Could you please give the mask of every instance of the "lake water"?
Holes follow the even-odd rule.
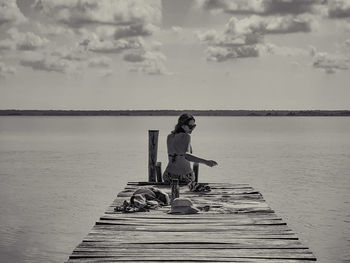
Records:
[[[176,122],[177,117],[0,117],[0,262],[63,262],[91,228],[102,213],[128,181],[147,181],[147,165],[148,129],[160,129],[158,159],[165,165],[167,160],[165,138]],[[350,118],[338,117],[197,117],[197,129],[192,134],[193,154],[218,161],[219,166],[212,168],[200,166],[200,181],[215,182],[248,183],[261,192],[268,203],[288,224],[300,238],[303,243],[309,246],[321,263],[350,263]]]

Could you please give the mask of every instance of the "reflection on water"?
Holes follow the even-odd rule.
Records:
[[[67,259],[72,250],[90,230],[96,220],[128,181],[147,180],[147,129],[160,129],[158,159],[165,164],[167,160],[165,138],[176,122],[176,117],[0,117],[0,210],[0,253],[2,262],[61,262]],[[270,205],[313,251],[321,263],[331,262],[335,263],[346,262],[350,259],[350,210],[350,179],[348,175],[350,166],[350,118],[324,117],[280,117],[198,117],[196,129],[192,135],[192,144],[195,154],[218,161],[219,166],[214,168],[200,166],[200,180],[214,182],[248,183],[262,192]]]

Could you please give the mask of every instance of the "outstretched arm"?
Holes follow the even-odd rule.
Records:
[[[211,167],[217,165],[217,163],[215,161],[211,160],[202,159],[202,158],[195,156],[191,154],[186,153],[185,157],[186,159],[187,160],[191,162],[195,162],[204,164]]]

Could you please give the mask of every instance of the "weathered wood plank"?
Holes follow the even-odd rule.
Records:
[[[166,248],[183,249],[190,248],[194,249],[213,248],[220,248],[224,249],[235,248],[257,248],[274,249],[279,248],[281,249],[286,248],[290,249],[299,248],[308,248],[301,243],[301,242],[296,240],[272,239],[267,240],[253,239],[240,239],[236,240],[233,240],[229,243],[225,243],[201,242],[197,243],[189,242],[167,242],[161,243],[157,242],[147,243],[122,243],[117,241],[93,242],[83,242],[78,245],[77,249],[81,248],[102,247],[108,247],[131,248],[150,248],[161,249]]]
[[[202,218],[204,219],[184,219],[180,218],[176,219],[169,218],[165,219],[164,218],[160,219],[148,218],[119,218],[114,216],[106,215],[101,217],[99,222],[108,223],[105,221],[110,221],[109,223],[114,224],[143,224],[141,225],[150,224],[162,225],[175,224],[192,224],[210,226],[222,226],[245,225],[285,225],[287,224],[280,219],[261,219],[247,218],[225,219],[217,220]]]
[[[281,217],[278,217],[276,214],[272,213],[240,214],[219,214],[221,215],[206,212],[195,214],[184,215],[168,214],[161,211],[155,210],[150,211],[152,212],[138,213],[117,213],[105,215],[104,216],[115,218],[126,219],[130,218],[137,219],[152,219],[167,220],[165,219],[174,220],[199,220],[218,221],[222,220],[226,221],[229,220],[252,219],[259,220],[264,219],[262,220],[269,219],[276,219],[281,220]]]
[[[227,259],[211,259],[189,260],[182,260],[177,262],[186,263],[200,262],[213,263],[225,263],[229,262],[234,263],[238,262],[243,263],[310,263],[310,260],[296,259],[298,260],[290,259],[262,259],[256,258],[252,259],[246,258],[231,258]],[[116,262],[126,262],[149,263],[174,263],[174,261],[164,259],[155,261],[154,260],[150,260],[144,259],[146,260],[128,261],[124,260],[126,259],[106,258],[93,259],[89,258],[85,259],[78,258],[76,259],[71,259],[67,262],[75,262],[84,263],[88,262],[90,263],[103,262],[107,262],[111,263]]]
[[[209,259],[213,258],[217,259],[224,258],[254,258],[277,259],[314,259],[314,257],[309,249],[180,249],[182,250],[174,249],[131,249],[109,248],[99,249],[95,248],[87,251],[81,251],[75,252],[74,250],[70,258],[97,258],[112,257],[128,259],[167,259],[171,258],[173,260],[188,260],[188,258],[195,259]]]
[[[155,186],[170,194],[170,185],[144,182],[140,183],[129,183],[124,190],[119,194],[90,232],[76,248],[73,252],[68,262],[173,262],[220,262],[305,263],[316,259],[310,250],[298,240],[298,238],[286,224],[267,204],[260,193],[247,184],[230,184],[220,183],[210,184],[212,191],[203,193],[190,192],[187,186],[180,186],[180,196],[190,198],[195,206],[201,207],[209,205],[210,211],[191,215],[176,215],[166,214],[170,207],[163,207],[149,212],[135,213],[126,213],[114,212],[114,208],[130,198],[134,191],[141,186]]]
[[[174,223],[165,224],[147,223],[135,222],[137,223],[129,222],[117,222],[109,220],[99,220],[93,228],[93,230],[98,230],[103,229],[113,231],[125,230],[129,231],[134,231],[138,229],[145,229],[148,231],[167,231],[165,230],[174,231],[188,231],[190,230],[204,232],[211,232],[216,231],[220,232],[225,231],[270,231],[272,230],[277,231],[292,231],[286,224],[236,224],[230,225],[225,223],[223,224],[204,224],[188,223],[184,224]]]
[[[252,259],[246,258],[234,258],[224,259],[220,258],[222,259],[210,259],[188,260],[184,260],[178,261],[176,262],[187,263],[199,262],[214,263],[229,263],[227,262],[236,263],[238,262],[243,263],[310,263],[310,260],[304,260],[296,259],[298,260],[290,259],[262,259],[256,258]],[[73,259],[69,259],[68,263],[71,262],[81,263],[85,263],[90,262],[88,263],[107,262],[111,263],[122,262],[127,262],[148,263],[174,263],[174,261],[165,259],[155,261],[153,260],[135,260],[129,261],[124,259],[108,258],[100,258],[96,259],[86,258],[75,258]]]
[[[215,235],[215,233],[187,232],[182,232],[178,233],[174,232],[158,232],[153,234],[153,235],[146,232],[139,231],[137,232],[132,232],[124,233],[120,232],[113,234],[102,234],[90,233],[82,240],[87,241],[109,241],[113,240],[121,242],[130,243],[136,243],[143,242],[147,243],[154,242],[191,242],[196,243],[205,241],[208,242],[230,243],[238,239],[281,239],[298,240],[298,238],[295,234],[291,233],[265,233],[239,232],[227,234],[225,235],[221,233]]]

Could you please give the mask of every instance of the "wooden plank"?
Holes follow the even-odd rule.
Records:
[[[204,195],[209,196],[213,195],[224,196],[236,195],[243,194],[259,194],[259,192],[255,190],[251,189],[239,188],[241,189],[229,189],[222,191],[220,190],[222,189],[213,189],[209,192],[193,192],[189,191],[187,185],[186,188],[182,187],[180,187],[180,191],[181,195],[194,196],[202,196]],[[117,196],[118,197],[130,197],[132,194],[137,188],[133,189],[126,189],[120,192]],[[171,192],[169,191],[165,191],[169,193]]]
[[[218,230],[217,231],[210,229],[209,230],[205,229],[192,227],[190,228],[172,228],[158,227],[156,226],[152,228],[149,226],[122,226],[119,225],[111,227],[109,226],[95,227],[93,228],[88,235],[101,236],[101,235],[108,236],[113,236],[118,235],[118,239],[127,236],[138,236],[140,237],[153,235],[148,232],[154,233],[154,235],[162,235],[163,237],[167,236],[170,237],[176,235],[180,235],[186,238],[190,238],[194,236],[200,236],[207,239],[214,238],[220,235],[220,237],[230,237],[238,235],[248,235],[252,234],[257,235],[290,235],[295,234],[289,229],[278,229],[272,228],[268,229],[246,228],[238,229],[234,227],[230,228],[226,231]]]
[[[306,260],[298,259],[297,260],[291,259],[268,259],[252,258],[254,259],[246,258],[234,258],[224,259],[211,259],[189,260],[182,260],[176,262],[187,263],[199,262],[214,263],[225,263],[229,262],[234,263],[240,262],[241,263],[310,263],[310,260]],[[74,263],[85,263],[89,262],[90,263],[107,262],[111,263],[124,262],[150,263],[175,263],[170,259],[164,259],[155,261],[153,260],[137,260],[129,261],[124,259],[110,258],[100,258],[96,259],[88,258],[76,258],[72,259],[69,259],[68,263],[70,262]]]
[[[175,219],[169,218],[165,219],[163,218],[159,219],[155,218],[119,218],[115,216],[107,215],[101,217],[99,222],[104,222],[109,221],[113,224],[123,224],[121,223],[130,224],[155,224],[159,225],[166,224],[164,225],[173,224],[191,224],[211,226],[219,225],[225,225],[229,226],[234,225],[285,225],[287,224],[280,219],[262,219],[246,218],[224,219],[219,219],[217,220],[212,218],[208,220],[207,218],[197,219],[194,218],[186,219],[179,218]]]
[[[130,198],[134,191],[141,186],[156,186],[170,194],[169,185],[143,182],[141,183],[129,183],[125,189],[116,198],[90,232],[76,248],[73,252],[68,262],[173,262],[222,262],[305,263],[316,259],[310,250],[300,242],[295,234],[274,212],[267,204],[260,193],[246,184],[230,184],[220,183],[210,184],[212,192],[190,192],[187,186],[180,186],[180,196],[190,198],[196,207],[211,206],[209,211],[191,215],[177,215],[167,214],[170,208],[169,206],[148,212],[134,213],[128,213],[114,212],[114,208]]]
[[[183,215],[169,214],[161,212],[157,210],[152,210],[152,212],[130,213],[117,213],[105,215],[104,216],[115,218],[126,219],[130,218],[135,219],[152,219],[167,220],[165,219],[174,220],[213,220],[218,221],[222,220],[227,221],[231,220],[250,219],[255,219],[257,220],[264,219],[262,220],[269,219],[283,220],[274,213],[270,213],[242,214],[220,214],[206,213],[208,212],[203,213]]]
[[[147,232],[135,231],[133,232],[120,232],[112,234],[104,234],[90,233],[82,240],[87,241],[109,241],[113,240],[121,242],[129,243],[142,242],[148,243],[153,242],[191,242],[196,243],[201,242],[204,240],[208,242],[221,243],[229,243],[239,239],[279,239],[298,240],[298,238],[295,234],[291,233],[264,233],[240,232],[232,233],[224,235],[221,232],[220,234],[200,232],[182,232],[178,233],[174,232],[157,232],[152,235]]]
[[[88,251],[81,251],[75,252],[74,250],[70,258],[95,258],[114,257],[128,259],[165,259],[179,260],[198,259],[209,259],[213,258],[217,259],[226,258],[254,258],[277,259],[307,259],[312,260],[314,257],[309,249],[215,249],[217,248],[209,249],[183,249],[179,250],[175,249],[133,249],[111,248],[107,248],[101,249],[95,248]]]
[[[247,207],[243,205],[221,205],[215,206],[213,204],[208,212],[201,212],[200,214],[206,215],[213,214],[225,214],[223,213],[230,214],[236,214],[255,213],[259,213],[263,214],[270,213],[275,213],[273,212],[275,211],[268,207],[264,207],[252,206]],[[170,212],[170,207],[166,208],[162,208],[158,209],[158,213],[158,214]],[[107,214],[116,214],[115,210],[114,212],[114,207],[108,207],[105,212]],[[152,213],[157,213],[157,212],[152,211]]]
[[[274,249],[279,248],[281,249],[286,248],[290,249],[299,248],[308,248],[301,243],[301,242],[296,240],[274,239],[265,240],[253,239],[237,239],[239,240],[234,240],[229,243],[225,243],[201,242],[197,243],[189,242],[167,242],[159,243],[161,242],[143,243],[122,243],[117,241],[101,242],[83,242],[78,245],[77,249],[81,248],[102,247],[136,248],[134,249],[143,248],[155,248],[161,249],[166,248],[183,249],[190,248],[194,249],[209,248],[220,248],[224,249],[235,248],[257,248]]]

